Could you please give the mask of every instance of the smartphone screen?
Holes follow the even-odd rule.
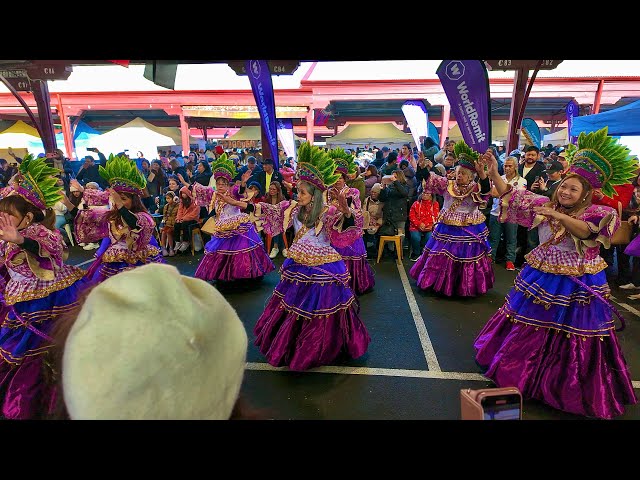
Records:
[[[483,408],[484,416],[484,420],[521,420],[521,396],[517,394],[508,394],[504,395],[489,396],[481,399],[481,404]]]

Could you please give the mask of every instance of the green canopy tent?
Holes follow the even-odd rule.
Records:
[[[349,148],[371,146],[388,146],[391,148],[400,148],[403,144],[407,143],[414,146],[413,136],[409,133],[404,133],[392,123],[370,123],[368,124],[349,124],[343,131],[336,135],[326,139],[326,146],[330,148],[340,147],[345,148]]]

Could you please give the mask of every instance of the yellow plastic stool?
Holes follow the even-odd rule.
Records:
[[[395,242],[395,248],[397,253],[397,257],[398,261],[402,262],[402,240],[403,236],[399,235],[394,235],[390,236],[380,236],[379,243],[378,254],[376,263],[379,263],[381,258],[385,243],[390,241]]]

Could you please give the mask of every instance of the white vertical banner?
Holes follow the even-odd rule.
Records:
[[[297,162],[297,151],[295,145],[295,137],[291,119],[276,119],[277,129],[277,135],[287,156],[293,158],[293,167]]]
[[[404,103],[401,108],[413,137],[416,146],[420,151],[420,137],[428,137],[428,114],[424,102],[417,100],[409,100]]]

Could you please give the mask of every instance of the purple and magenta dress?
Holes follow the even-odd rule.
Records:
[[[344,247],[353,243],[361,234],[363,220],[361,215],[354,216],[354,225],[343,229],[344,216],[332,206],[325,210],[314,228],[305,227],[298,218],[299,208],[297,202],[285,200],[276,205],[257,203],[255,215],[264,219],[264,229],[267,234],[274,236],[294,225],[295,236],[288,250],[288,257],[280,268],[281,279],[267,303],[254,328],[255,344],[272,366],[288,366],[290,370],[298,371],[329,364],[342,355],[357,359],[366,352],[370,339],[367,329],[359,316],[359,303],[349,285],[349,273],[341,255],[337,252],[334,246]]]
[[[91,209],[78,211],[75,221],[75,232],[78,242],[95,242],[102,241],[101,247],[96,253],[96,259],[87,271],[87,279],[93,286],[118,273],[149,263],[166,263],[154,238],[155,222],[152,216],[146,212],[131,213],[136,217],[136,228],[132,229],[122,220],[116,221],[106,218],[112,210],[100,210]],[[99,197],[99,199],[91,198],[90,201],[98,203],[108,201],[109,192],[89,189],[85,189],[83,196]],[[107,238],[110,243],[105,248]]]
[[[466,194],[460,194],[454,181],[431,172],[427,180],[425,189],[444,196],[444,204],[430,238],[427,242],[421,255],[410,270],[410,274],[416,281],[419,288],[432,290],[448,296],[477,296],[485,293],[494,285],[494,274],[492,266],[491,249],[488,239],[489,233],[485,223],[486,218],[479,209],[486,201],[489,196],[480,194],[480,186],[477,182]]]
[[[499,221],[517,223],[528,228],[538,228],[541,244],[524,257],[527,263],[517,276],[504,304],[481,330],[474,343],[477,363],[487,370],[484,375],[500,387],[514,386],[519,388],[525,398],[537,399],[557,409],[584,416],[608,419],[624,413],[624,405],[637,403],[629,371],[615,331],[613,314],[605,300],[611,295],[605,274],[606,263],[599,255],[600,244],[609,247],[611,237],[619,225],[619,217],[611,207],[590,205],[577,218],[587,223],[592,235],[584,240],[571,235],[557,220],[535,214],[533,208],[549,202],[549,198],[526,191],[511,189],[500,197]]]
[[[215,208],[215,229],[211,234],[211,239],[205,246],[204,255],[197,268],[194,277],[205,280],[231,281],[261,278],[275,269],[275,265],[269,257],[258,233],[248,214],[241,212],[239,207],[230,205],[216,197],[213,188],[194,183],[193,188],[194,197],[199,206],[210,206],[210,210]],[[241,199],[238,186],[234,186],[231,191],[231,196],[237,200]]]
[[[350,286],[356,295],[361,295],[374,287],[375,283],[375,274],[368,261],[366,247],[362,235],[356,238],[352,244],[343,247],[334,245],[335,250],[341,255],[350,274]],[[351,200],[351,207],[353,211],[361,213],[360,193],[358,189],[352,188],[345,186],[342,191],[346,198]],[[337,207],[337,201],[330,198],[331,204]],[[328,191],[331,197],[332,189]]]
[[[35,419],[52,412],[56,401],[54,385],[49,376],[55,374],[48,366],[51,360],[47,358],[51,345],[50,331],[59,317],[69,312],[78,305],[77,299],[82,290],[86,288],[85,271],[77,267],[64,264],[63,260],[65,244],[59,231],[49,229],[37,222],[20,231],[23,236],[36,242],[40,248],[37,254],[10,242],[0,241],[0,258],[2,262],[2,315],[0,319],[0,392],[2,415],[9,419]]]

